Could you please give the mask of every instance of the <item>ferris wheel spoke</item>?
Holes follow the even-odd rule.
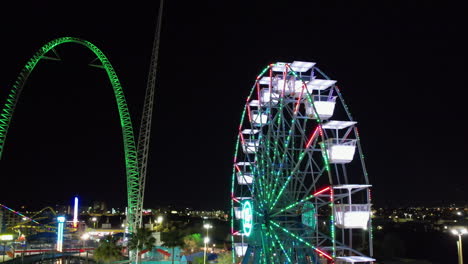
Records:
[[[270,232],[271,236],[279,247],[281,248],[281,250],[288,260],[289,263],[292,263],[291,258],[286,250],[278,237],[271,226],[268,226],[268,229],[270,229]]]
[[[323,251],[319,249],[313,245],[306,241],[302,238],[290,231],[279,225],[279,224],[272,220],[270,220],[270,223],[277,228],[296,240],[302,242],[302,243],[316,251],[318,253],[323,255],[328,259],[332,260],[333,258],[329,255]]]
[[[307,188],[306,194],[312,192],[312,190],[317,189],[315,188],[320,187],[322,186],[317,186],[317,184],[320,179],[325,171],[325,168],[322,168],[320,172],[315,176],[312,183],[308,189]]]
[[[260,154],[261,156],[259,160],[256,161],[261,165],[259,167],[260,169],[257,175],[258,180],[261,187],[266,192],[261,192],[262,197],[261,197],[265,204],[268,204],[268,198],[269,194],[271,191],[272,187],[270,183],[269,177],[268,162],[266,162],[267,158],[264,158],[264,154]]]
[[[271,227],[272,226],[268,226],[269,231],[270,230],[269,234],[272,239],[274,239],[275,243],[274,241],[273,244],[277,244],[280,248],[283,253],[287,259],[289,263],[292,263],[291,259],[289,255],[285,249],[282,242],[280,240],[274,231]]]
[[[301,200],[288,205],[283,208],[282,208],[277,212],[272,214],[270,217],[274,217],[277,216],[282,213],[291,209],[295,208],[296,206],[301,204],[315,197],[314,195],[310,195],[302,199]]]
[[[281,188],[279,192],[276,196],[272,205],[270,208],[270,210],[274,207],[278,200],[281,196],[283,194],[284,190],[287,186],[287,185],[292,178],[292,176],[289,176],[287,181],[286,182]],[[301,155],[300,157],[299,155],[298,161],[295,167],[292,171],[290,175],[294,175],[295,173],[300,167],[301,162],[304,157],[306,153],[305,150]]]
[[[280,165],[281,163],[284,167],[284,164],[286,164],[286,158],[288,158],[292,161],[295,160],[291,153],[287,151],[290,144],[292,142],[294,143],[292,139],[291,140],[293,134],[295,130],[295,125],[296,119],[292,119],[290,129],[289,127],[288,135],[285,141],[285,145],[283,149],[281,149],[282,155]],[[278,174],[275,179],[274,188],[273,192],[271,193],[272,197],[277,197],[272,199],[276,200],[278,199],[275,199],[280,197],[276,195],[279,193],[277,192],[282,193],[282,189],[286,187],[288,185],[280,185],[278,184],[279,174],[283,171],[279,170],[277,172]],[[293,175],[293,172],[289,171],[288,170],[287,175]],[[283,186],[282,188],[278,189],[279,186]],[[278,146],[277,150],[282,147]],[[289,166],[289,162],[288,165],[286,168]],[[273,202],[274,204],[277,202]]]
[[[273,200],[278,190],[278,186],[280,186],[279,181],[281,174],[286,174],[284,173],[285,167],[285,160],[287,153],[286,149],[281,150],[283,154],[280,162],[279,163],[280,169],[276,169],[276,174],[274,178],[273,187],[272,191],[268,194],[270,194],[270,202]],[[290,135],[292,134],[292,130],[290,130],[288,134],[288,136],[285,143],[285,149],[289,145],[290,139]],[[280,150],[281,146],[277,145],[276,149],[275,147],[275,152],[280,152]],[[275,172],[272,173],[275,174]],[[290,175],[289,172],[288,175]]]

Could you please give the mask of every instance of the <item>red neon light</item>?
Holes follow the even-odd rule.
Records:
[[[324,256],[328,259],[332,260],[333,258],[329,255],[322,251],[317,248],[314,248],[314,250],[318,252]]]
[[[245,145],[245,141],[242,133],[240,131],[239,133],[241,140],[242,144]]]
[[[257,95],[259,102],[259,106],[263,105],[262,104],[260,96],[260,86],[259,82],[256,82],[257,94]]]
[[[313,196],[316,196],[324,192],[325,192],[330,189],[330,186],[329,186],[327,187],[326,187],[321,190],[320,190],[313,194]]]
[[[269,91],[271,95],[272,91],[272,69],[270,66],[269,71],[269,76],[270,80],[269,85]]]
[[[241,202],[235,197],[234,197],[233,193],[231,196],[231,199],[237,202]]]
[[[297,101],[294,112],[294,115],[296,115],[299,109],[301,99],[302,99],[303,92],[305,87],[306,87],[304,81],[302,87],[301,92]]]
[[[281,97],[284,97],[284,94],[286,85],[287,69],[289,68],[285,67],[285,69],[283,73],[283,80],[284,80],[283,84],[283,88],[281,93]]]
[[[233,235],[238,235],[239,233],[239,231],[236,231],[231,234]]]
[[[238,172],[242,172],[241,171],[237,164],[236,163],[235,168],[236,168]]]
[[[317,132],[318,131],[320,126],[318,126],[313,133],[307,143],[305,147],[306,149],[309,148],[309,147],[312,142],[314,138],[315,140],[315,136]]]
[[[252,122],[251,115],[250,104],[247,104],[247,111],[248,117],[250,124]]]

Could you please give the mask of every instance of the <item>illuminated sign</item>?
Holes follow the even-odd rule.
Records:
[[[243,222],[242,220],[243,226],[243,234],[247,236],[250,236],[251,233],[253,228],[253,211],[252,206],[249,200],[245,200],[242,206]]]

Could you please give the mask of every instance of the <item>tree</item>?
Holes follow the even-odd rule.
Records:
[[[225,252],[218,254],[217,261],[218,264],[232,264],[233,262],[233,256],[232,252],[228,251],[226,252]],[[236,263],[239,263],[239,261],[236,261]]]
[[[116,244],[118,239],[109,235],[99,241],[99,246],[95,249],[94,254],[94,259],[98,262],[108,263],[119,260],[122,258],[121,252],[122,248]]]
[[[185,249],[189,250],[192,252],[194,252],[194,250],[198,249],[203,245],[203,241],[201,237],[201,234],[197,233],[195,233],[193,234],[187,235],[183,237],[183,240]]]
[[[146,228],[137,228],[136,232],[132,234],[132,235],[128,243],[128,246],[129,250],[136,250],[137,252],[137,258],[138,258],[137,262],[140,263],[141,261],[141,251],[142,251],[146,249],[151,250],[153,247],[156,240],[153,236],[153,231],[150,230]]]
[[[174,255],[175,247],[182,246],[184,245],[184,240],[183,242],[184,235],[179,229],[175,229],[170,231],[161,233],[161,239],[163,242],[163,246],[167,247],[172,248],[172,263],[174,263]]]

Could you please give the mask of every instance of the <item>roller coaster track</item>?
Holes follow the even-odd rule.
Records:
[[[40,61],[44,59],[55,60],[60,60],[54,48],[65,43],[75,43],[84,46],[94,53],[101,64],[96,66],[105,70],[112,86],[117,103],[123,137],[126,170],[127,184],[127,193],[128,203],[127,220],[130,232],[140,225],[141,217],[138,217],[141,202],[140,199],[140,181],[137,152],[136,144],[130,115],[122,88],[118,77],[113,67],[103,52],[89,41],[73,37],[62,37],[51,41],[40,48],[28,61],[18,76],[9,93],[5,103],[0,113],[0,159],[1,159],[5,145],[7,133],[16,107],[21,93],[29,76]]]

